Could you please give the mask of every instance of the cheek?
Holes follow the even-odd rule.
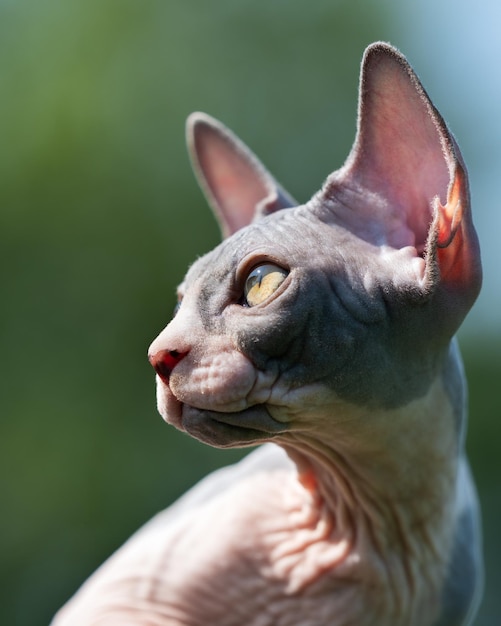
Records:
[[[175,369],[170,380],[170,386],[175,397],[179,400],[200,409],[228,411],[238,411],[247,407],[247,397],[255,385],[257,373],[252,363],[241,353],[228,347],[218,350],[213,348],[197,358],[190,353]]]

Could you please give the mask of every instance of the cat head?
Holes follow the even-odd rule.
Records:
[[[439,369],[450,341],[479,292],[481,277],[478,243],[471,219],[467,174],[457,144],[404,57],[389,45],[378,43],[367,48],[362,64],[357,138],[344,166],[329,176],[322,189],[307,203],[299,206],[237,137],[217,121],[201,113],[190,115],[187,127],[188,143],[194,170],[221,226],[224,240],[218,247],[194,263],[179,290],[178,313],[150,347],[150,359],[157,372],[159,410],[167,421],[204,441],[219,446],[247,445],[284,435],[312,420],[353,407],[397,407],[425,393]]]

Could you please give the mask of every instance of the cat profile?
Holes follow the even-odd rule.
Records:
[[[375,43],[366,50],[362,66],[357,138],[344,166],[332,174],[310,201],[299,206],[233,132],[206,114],[193,114],[188,121],[188,142],[194,170],[221,226],[224,242],[193,263],[180,287],[177,314],[150,346],[149,358],[157,374],[157,401],[160,414],[169,424],[217,448],[262,445],[239,464],[211,475],[137,533],[93,575],[55,619],[54,625],[125,624],[249,626],[324,625],[450,626],[470,624],[477,605],[482,574],[477,501],[465,454],[465,380],[454,335],[479,293],[481,278],[479,248],[471,217],[467,173],[456,142],[404,57],[389,44]]]

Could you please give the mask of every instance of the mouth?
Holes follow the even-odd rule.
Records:
[[[224,448],[249,446],[271,440],[277,435],[287,432],[288,425],[280,422],[271,417],[265,405],[256,405],[239,412],[229,412],[227,413],[200,409],[184,404],[182,410],[181,425],[187,433],[201,441],[215,447]]]

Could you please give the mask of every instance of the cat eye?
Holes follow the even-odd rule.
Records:
[[[251,271],[246,280],[244,290],[245,303],[250,307],[252,307],[262,303],[276,291],[288,275],[288,271],[274,264],[263,264],[256,267]]]
[[[174,307],[173,312],[172,318],[173,316],[174,318],[177,314],[180,308],[181,304],[181,300],[179,300]]]
[[[178,289],[177,296],[177,302],[174,307],[172,317],[173,319],[177,314],[181,306],[183,299],[183,293],[179,290]]]

